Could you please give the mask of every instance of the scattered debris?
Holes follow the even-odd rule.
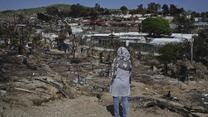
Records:
[[[128,100],[135,105],[136,105],[135,108],[141,108],[143,107],[148,108],[153,106],[157,106],[163,109],[167,108],[168,110],[179,113],[183,116],[188,117],[200,117],[196,114],[193,114],[198,112],[203,113],[207,113],[208,111],[206,111],[203,109],[193,109],[178,103],[164,99],[153,98],[147,97],[133,97]]]

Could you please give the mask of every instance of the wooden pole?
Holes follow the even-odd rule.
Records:
[[[193,47],[194,39],[192,37],[191,44],[191,63],[193,63]]]

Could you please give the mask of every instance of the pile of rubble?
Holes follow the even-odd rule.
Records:
[[[189,77],[195,78],[195,77],[199,78],[192,81],[186,82],[181,81],[177,78],[173,78],[167,75],[160,74],[160,68],[156,67],[158,65],[154,65],[156,70],[151,69],[152,67],[148,65],[141,64],[137,66],[133,69],[133,80],[135,81],[145,83],[143,84],[148,85],[148,89],[153,91],[156,94],[152,95],[148,94],[148,95],[137,97],[131,97],[130,99],[130,103],[132,103],[134,108],[137,110],[138,109],[143,109],[151,107],[158,107],[162,109],[167,109],[171,111],[176,112],[184,116],[198,116],[197,112],[198,113],[208,113],[208,109],[207,98],[208,100],[207,90],[208,90],[206,77],[208,76],[207,73],[207,68],[201,64],[199,63],[194,63],[193,65],[188,63],[184,64],[187,65],[188,69],[196,68],[196,73],[192,74],[190,72]],[[202,74],[203,72],[203,77],[197,77],[199,70]],[[172,65],[172,67],[168,67],[173,70],[175,65]],[[177,68],[175,67],[175,68],[177,72]]]
[[[178,60],[175,64],[171,63],[167,64],[167,66],[164,65],[159,63],[158,61],[153,59],[154,60],[147,61],[150,63],[144,63],[147,64],[149,66],[149,70],[153,71],[150,73],[153,74],[163,74],[170,77],[178,79],[181,75],[181,72],[185,74],[187,74],[188,80],[204,80],[208,80],[208,70],[206,66],[201,63],[192,62],[194,63],[192,63],[188,60]],[[167,71],[165,70],[167,67]]]
[[[70,87],[66,87],[64,82],[62,78],[59,74],[55,72],[38,56],[32,56],[27,57],[20,55],[12,55],[4,54],[0,56],[0,89],[0,91],[1,101],[5,102],[11,105],[22,105],[26,106],[37,105],[41,105],[42,103],[62,97],[66,97],[73,98],[73,94],[70,90],[69,91]]]
[[[6,53],[0,55],[0,94],[1,98],[0,100],[6,103],[13,105],[22,105],[26,106],[37,105],[41,105],[42,103],[50,101],[59,98],[65,97],[69,98],[73,98],[80,94],[93,95],[101,93],[108,90],[109,80],[109,73],[110,69],[108,64],[97,64],[96,60],[89,60],[84,58],[79,60],[80,63],[72,63],[72,59],[68,56],[63,53],[56,53],[52,52],[50,53],[44,53],[27,56],[19,55],[14,55]]]
[[[7,105],[15,106],[20,105],[24,106],[41,105],[42,103],[61,98],[74,98],[80,95],[87,95],[100,97],[103,92],[109,92],[110,74],[111,68],[110,64],[97,62],[98,60],[90,58],[71,58],[63,53],[50,53],[39,55],[21,56],[23,55],[11,55],[3,52],[0,56],[0,111]],[[164,109],[172,110],[185,116],[189,114],[195,116],[195,112],[207,113],[208,98],[207,91],[208,88],[203,81],[202,83],[197,85],[187,84],[182,82],[175,78],[172,78],[161,73],[162,68],[158,67],[158,63],[153,67],[149,65],[144,65],[135,61],[132,76],[133,82],[141,82],[149,86],[147,87],[155,93],[150,95],[130,97],[130,103],[134,104],[135,109],[140,108],[158,107]],[[207,72],[207,68],[200,64],[195,64],[191,65],[187,63],[188,69],[196,68],[196,73],[192,76],[200,74],[205,78],[199,77],[200,79],[206,79]],[[168,67],[177,73],[177,68],[175,64]],[[168,98],[164,98],[164,95],[168,96]]]

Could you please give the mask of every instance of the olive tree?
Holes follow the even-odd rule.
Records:
[[[145,32],[149,33],[149,36],[157,37],[163,35],[170,35],[171,33],[171,29],[169,25],[168,21],[167,21],[164,19],[157,17],[155,18],[148,18],[142,21],[142,31]]]

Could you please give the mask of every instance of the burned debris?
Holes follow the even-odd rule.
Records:
[[[47,103],[59,101],[72,101],[84,96],[84,98],[89,97],[97,98],[93,103],[97,103],[102,107],[107,106],[112,98],[107,95],[111,79],[112,63],[116,55],[116,51],[119,47],[124,46],[130,51],[133,67],[131,77],[131,85],[132,93],[129,98],[130,106],[130,110],[136,112],[152,110],[150,112],[157,110],[161,112],[173,113],[179,116],[190,117],[200,117],[200,115],[208,116],[208,88],[207,84],[208,80],[207,52],[198,52],[206,48],[206,41],[201,38],[207,38],[206,33],[199,34],[195,33],[189,34],[184,33],[156,34],[159,32],[143,32],[141,25],[144,20],[150,18],[156,18],[150,14],[113,14],[97,16],[93,9],[89,10],[91,12],[85,16],[81,17],[85,12],[78,14],[73,14],[77,17],[64,17],[64,9],[56,9],[56,7],[50,7],[46,11],[24,17],[15,13],[12,19],[0,20],[0,31],[2,28],[4,33],[0,32],[0,117],[4,117],[10,109],[29,107],[41,107]],[[200,48],[198,40],[204,41],[205,45]],[[171,22],[172,17],[160,16],[162,20],[167,18]],[[77,7],[82,7],[84,6],[74,5],[71,10],[73,11]],[[96,15],[96,19],[88,16],[90,14]],[[111,11],[115,13],[120,11]],[[56,12],[55,16],[52,12]],[[199,54],[199,57],[194,56]]]

